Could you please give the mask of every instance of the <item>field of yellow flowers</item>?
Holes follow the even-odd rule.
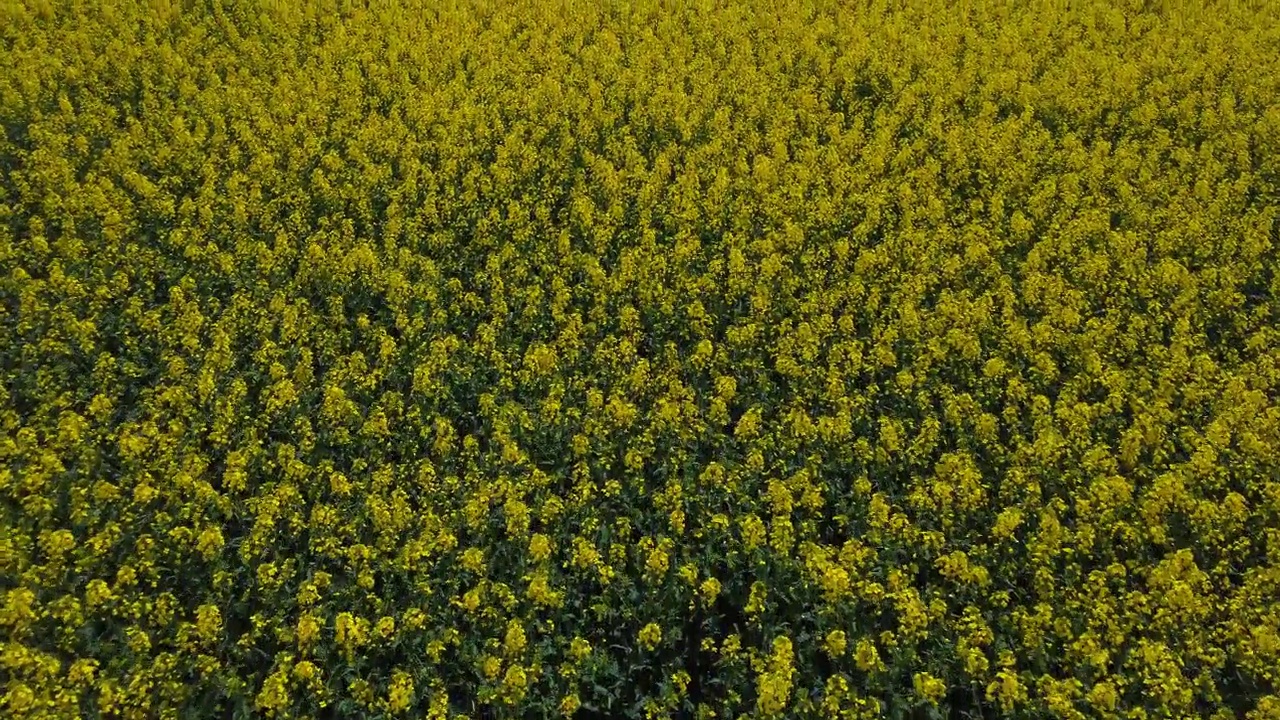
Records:
[[[1280,5],[1262,1],[984,0],[0,0],[0,714],[7,718],[646,718],[1214,718],[1280,719]]]

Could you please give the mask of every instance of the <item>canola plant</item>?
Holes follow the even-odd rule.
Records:
[[[1280,9],[1269,2],[833,0],[0,0],[0,713],[9,718],[943,718],[1280,718]]]

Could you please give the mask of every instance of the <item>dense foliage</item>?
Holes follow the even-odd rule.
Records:
[[[0,695],[5,717],[830,717],[1280,718],[1280,9],[1268,2],[702,2],[107,0],[0,0]]]

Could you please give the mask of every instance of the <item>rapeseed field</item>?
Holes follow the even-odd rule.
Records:
[[[1264,2],[1078,0],[0,0],[0,715],[24,718],[470,718],[1126,718],[1280,719],[1280,5]]]

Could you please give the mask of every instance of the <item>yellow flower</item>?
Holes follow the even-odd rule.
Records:
[[[472,547],[463,552],[461,559],[461,564],[468,570],[474,573],[481,573],[484,567],[484,552],[479,548]]]
[[[1008,714],[1016,705],[1027,700],[1027,689],[1022,686],[1016,673],[1009,669],[1002,669],[996,673],[996,680],[990,683],[987,688],[987,698],[998,701],[1002,710]]]
[[[281,671],[277,671],[266,678],[262,688],[255,701],[256,707],[270,717],[282,712],[289,704],[288,685],[287,676]]]
[[[559,712],[566,717],[572,717],[582,704],[576,694],[571,694],[563,697],[559,704]]]
[[[373,704],[375,696],[372,686],[367,680],[361,679],[354,679],[349,686],[349,691],[352,698],[362,705],[367,707]]]
[[[541,562],[549,558],[551,551],[551,544],[549,538],[544,534],[540,533],[536,533],[530,538],[528,551],[531,559],[535,562]]]
[[[671,678],[672,684],[676,687],[678,692],[683,695],[686,691],[691,679],[690,675],[686,671],[682,670],[673,674]]]
[[[709,577],[701,583],[699,590],[705,603],[709,605],[715,602],[721,590],[721,583],[715,577]]]
[[[339,614],[335,620],[336,639],[338,644],[349,650],[364,645],[367,639],[368,622],[361,618],[357,618],[347,611]]]
[[[741,648],[741,642],[739,634],[735,633],[728,636],[721,645],[721,655],[727,658],[736,655]]]
[[[858,669],[864,672],[870,672],[875,669],[879,669],[881,664],[878,652],[874,642],[869,638],[864,637],[859,640],[856,646],[854,659]]]
[[[834,658],[842,656],[846,649],[847,640],[845,632],[837,629],[828,633],[825,639],[825,648],[828,654]]]
[[[592,651],[591,645],[584,639],[580,637],[574,637],[570,644],[569,653],[574,661],[580,662],[588,657]]]
[[[920,696],[932,705],[936,706],[946,692],[946,687],[945,683],[926,672],[916,673],[913,677],[913,685],[918,695]]]
[[[412,630],[418,630],[426,625],[427,618],[425,613],[419,608],[411,608],[404,614],[404,619],[406,626]]]
[[[1259,699],[1255,708],[1246,714],[1246,720],[1274,720],[1280,717],[1280,696],[1272,694],[1263,697]]]
[[[1096,709],[1100,711],[1111,712],[1115,710],[1119,700],[1119,695],[1114,685],[1108,681],[1103,681],[1094,685],[1094,686],[1086,696],[1089,703]]]
[[[658,547],[651,551],[646,562],[646,569],[649,575],[654,579],[658,579],[665,575],[669,567],[669,559],[664,547]]]
[[[563,592],[552,590],[549,585],[546,572],[538,571],[532,578],[525,594],[539,606],[558,607],[563,603]]]
[[[520,622],[514,619],[509,621],[504,640],[503,649],[505,654],[509,657],[514,657],[520,653],[525,649],[527,641],[524,629]]]
[[[75,660],[69,669],[67,677],[69,682],[76,686],[86,685],[93,682],[99,668],[99,664],[96,660],[86,659]]]
[[[112,598],[112,591],[109,585],[104,581],[100,579],[95,579],[88,582],[85,588],[85,603],[91,609],[106,602]]]
[[[979,677],[989,669],[989,662],[986,656],[980,648],[976,647],[966,647],[959,651],[964,661],[965,671],[972,677]]]
[[[509,536],[514,538],[522,536],[528,530],[530,519],[529,507],[518,499],[510,499],[504,506],[504,512],[507,522],[507,532]]]
[[[586,569],[594,566],[600,562],[600,553],[589,541],[579,535],[574,538],[573,555],[571,559],[572,564],[581,569]]]
[[[741,536],[744,547],[749,551],[764,544],[767,536],[766,529],[763,522],[759,518],[754,515],[749,515],[740,521],[741,527]]]
[[[388,700],[388,706],[391,712],[398,714],[402,713],[409,708],[413,701],[414,685],[411,677],[405,672],[396,670],[393,674],[389,689]]]
[[[754,617],[763,612],[765,605],[765,600],[767,592],[767,586],[761,581],[755,581],[751,587],[745,610],[748,616]]]
[[[822,585],[827,602],[835,602],[848,594],[850,590],[850,579],[846,570],[838,565],[831,564],[823,571],[822,580]]]
[[[294,666],[293,673],[294,677],[303,682],[309,682],[319,675],[319,670],[312,662],[304,660],[299,662]]]
[[[221,530],[218,526],[210,525],[205,528],[197,538],[196,549],[206,561],[211,560],[220,552],[225,543]]]
[[[480,608],[483,591],[481,588],[477,587],[470,590],[463,595],[462,602],[463,607],[469,612],[474,613]]]
[[[513,703],[518,702],[523,698],[527,688],[528,677],[525,670],[521,667],[517,665],[512,665],[507,671],[504,676],[503,683],[503,691],[508,702]]]
[[[660,627],[654,623],[648,623],[639,633],[638,638],[641,646],[651,651],[655,649],[662,639],[662,632]]]
[[[1012,507],[1004,510],[998,515],[996,522],[992,529],[993,536],[1001,540],[1006,540],[1012,537],[1017,528],[1023,522],[1023,516],[1021,510],[1017,508]]]
[[[774,639],[766,671],[761,672],[757,679],[758,707],[765,716],[780,714],[787,706],[792,689],[792,682],[795,671],[793,667],[793,646],[791,640],[784,635]]]
[[[486,656],[482,663],[482,671],[486,678],[491,679],[496,678],[501,671],[501,660],[494,656]]]
[[[199,637],[206,642],[212,641],[221,630],[222,620],[219,609],[215,606],[205,604],[196,609],[196,627]]]
[[[320,624],[312,614],[308,613],[299,617],[296,627],[296,637],[298,644],[301,649],[305,649],[313,644],[318,638],[320,634]]]
[[[784,555],[789,554],[795,542],[794,527],[789,517],[783,516],[776,516],[771,523],[771,532],[770,545],[778,555]]]
[[[760,408],[753,407],[746,412],[740,417],[737,425],[734,430],[735,436],[741,440],[749,440],[755,437],[758,433],[762,424]]]
[[[686,563],[680,567],[678,572],[681,578],[688,584],[692,586],[697,582],[697,567],[690,563]]]

